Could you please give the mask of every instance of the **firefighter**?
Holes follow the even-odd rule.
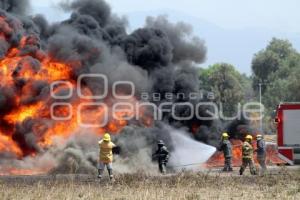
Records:
[[[263,173],[267,170],[266,163],[266,148],[265,141],[262,135],[257,135],[257,149],[256,151],[257,155],[257,159],[259,164],[261,168],[261,174],[265,174]]]
[[[243,144],[242,149],[242,165],[240,169],[240,174],[241,176],[248,165],[249,165],[250,169],[250,173],[253,175],[256,175],[256,171],[253,159],[253,152],[252,141],[253,137],[251,135],[247,135]]]
[[[98,142],[100,151],[99,155],[98,174],[98,178],[100,178],[101,180],[105,167],[106,167],[108,171],[110,179],[112,180],[113,179],[112,166],[113,159],[113,155],[112,151],[115,146],[116,148],[116,145],[115,144],[111,142],[111,138],[109,133],[105,133],[102,139]]]
[[[220,145],[220,149],[218,150],[222,150],[224,155],[224,159],[225,159],[223,171],[233,171],[231,163],[232,157],[232,146],[229,140],[229,135],[227,133],[223,133],[222,136],[222,140]]]
[[[168,162],[169,156],[169,152],[163,141],[164,140],[159,140],[157,144],[158,145],[158,149],[157,150],[153,155],[153,157],[157,158],[158,162],[159,168],[160,173],[165,174],[166,172],[166,166]]]

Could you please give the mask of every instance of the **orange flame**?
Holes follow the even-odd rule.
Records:
[[[232,152],[232,165],[236,167],[240,167],[242,163],[242,146],[243,142],[239,140],[231,140],[232,146],[233,147]],[[266,159],[266,163],[269,164],[284,164],[285,162],[279,158],[278,153],[276,149],[276,145],[274,143],[272,146],[270,143],[267,147],[266,154],[267,152]],[[204,166],[208,168],[219,167],[225,166],[224,165],[224,158],[223,153],[224,152],[218,151],[206,162]],[[255,140],[252,144],[254,148],[255,150],[256,148],[256,142]],[[254,159],[256,163],[258,163],[257,162],[255,154],[254,155]]]
[[[4,135],[1,131],[0,133],[0,152],[10,152],[18,156],[19,157],[21,157],[23,155],[21,150],[18,146],[12,139],[10,136],[6,135]]]
[[[25,106],[21,106],[16,110],[13,111],[9,114],[4,117],[4,120],[11,124],[15,124],[19,122],[21,122],[30,117],[36,117],[38,114],[39,108],[40,110],[43,105],[43,103],[41,102],[39,102],[34,105]]]
[[[137,99],[134,98],[124,101],[133,105],[133,110],[112,111],[111,107],[117,100],[109,97],[103,101],[108,105],[105,107],[89,106],[81,107],[82,103],[95,103],[98,101],[82,99],[75,95],[66,101],[72,105],[71,108],[67,106],[56,106],[51,113],[50,108],[52,103],[55,102],[49,93],[37,100],[29,100],[40,95],[33,89],[35,81],[41,82],[49,85],[55,81],[59,81],[63,80],[71,83],[72,88],[75,92],[77,83],[72,73],[74,69],[80,68],[82,63],[78,61],[66,62],[53,59],[52,57],[38,48],[39,39],[34,35],[26,35],[21,38],[17,45],[14,45],[8,49],[5,57],[0,59],[0,89],[11,91],[11,99],[8,100],[9,106],[0,119],[0,153],[9,153],[14,155],[19,158],[26,156],[36,156],[37,152],[27,151],[17,138],[13,137],[18,125],[22,125],[27,120],[33,120],[33,122],[31,130],[36,138],[37,144],[42,148],[47,148],[51,146],[55,137],[66,139],[75,134],[77,129],[81,127],[80,122],[96,125],[104,119],[104,114],[108,113],[108,122],[106,126],[92,128],[91,132],[99,135],[105,132],[110,132],[116,134],[125,126],[129,123],[128,119],[137,115],[142,115],[141,122],[146,126],[150,126],[153,122],[152,117],[147,115],[143,116],[145,112],[144,108],[137,111],[135,105],[139,103]],[[0,40],[8,42],[15,29],[22,29],[22,22],[16,21],[13,27],[5,16],[0,16]],[[10,174],[33,174],[50,170],[48,169],[18,169],[6,168],[6,172]],[[91,97],[92,91],[87,87],[82,85],[83,94]],[[23,50],[29,46],[38,47],[33,52],[27,53]],[[54,88],[54,92],[59,92],[65,86],[60,86]],[[51,115],[52,114],[65,120],[52,120]],[[0,174],[3,169],[0,165]],[[95,53],[94,49],[90,50]],[[77,111],[81,108],[81,112]],[[117,115],[117,118],[112,117]]]

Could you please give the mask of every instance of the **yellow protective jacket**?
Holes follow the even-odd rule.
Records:
[[[100,162],[107,163],[111,163],[113,160],[113,155],[112,150],[116,145],[114,143],[110,142],[106,142],[102,140],[98,142],[99,144],[100,153],[99,154],[99,158]]]
[[[242,150],[242,158],[245,159],[253,159],[253,148],[251,144],[246,141],[243,143]]]

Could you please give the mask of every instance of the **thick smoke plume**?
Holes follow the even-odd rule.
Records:
[[[60,4],[66,11],[71,12],[69,19],[51,25],[42,15],[26,16],[29,5],[27,0],[0,0],[0,6],[0,116],[0,173],[36,173],[40,172],[63,173],[95,173],[98,156],[97,142],[105,131],[113,134],[113,141],[121,148],[114,167],[121,172],[133,172],[137,170],[149,170],[156,171],[156,167],[151,160],[151,155],[155,150],[157,140],[163,139],[171,151],[177,152],[181,143],[174,142],[174,130],[168,126],[183,130],[175,135],[185,141],[187,136],[179,136],[184,132],[193,132],[190,136],[195,139],[214,146],[218,146],[221,131],[225,129],[220,121],[214,120],[202,121],[195,118],[188,120],[175,120],[169,112],[164,112],[161,122],[156,122],[146,108],[137,114],[127,113],[112,113],[111,108],[120,101],[114,98],[110,88],[106,98],[99,100],[82,99],[78,94],[77,80],[81,75],[92,74],[102,74],[108,76],[108,89],[117,81],[129,81],[135,84],[134,98],[123,100],[127,103],[153,103],[158,106],[162,103],[171,103],[188,102],[194,105],[207,99],[199,98],[189,99],[188,94],[200,92],[196,65],[206,60],[206,47],[204,41],[193,35],[192,27],[184,23],[171,23],[166,16],[150,17],[146,20],[145,26],[131,32],[127,32],[127,20],[112,13],[110,6],[104,0],[80,0],[68,1]],[[52,120],[50,111],[53,104],[70,103],[75,114],[81,103],[102,103],[106,103],[109,116],[109,123],[101,128],[84,129],[77,124],[78,116],[73,116],[66,121]],[[80,88],[86,96],[102,94],[105,89],[103,81],[95,78],[82,78]],[[94,123],[101,118],[102,109],[90,105],[81,114],[81,118]],[[178,106],[175,111],[177,116],[189,116],[191,110],[184,106]],[[65,117],[68,109],[62,105],[53,110],[56,116]],[[57,85],[53,88],[51,84],[57,81],[67,81],[72,85],[71,90],[64,85]],[[201,116],[208,116],[209,107],[201,106],[199,112]],[[49,94],[53,89],[56,96],[67,96],[71,91],[69,98],[55,98]],[[123,85],[120,94],[129,94],[131,90]],[[142,116],[139,120],[125,119],[126,116],[137,116]],[[140,98],[143,93],[150,94],[148,99]],[[174,94],[174,98],[166,98],[166,94]],[[112,116],[117,115],[122,118],[116,121]],[[16,169],[28,169],[30,172],[18,171]],[[153,97],[154,93],[160,96],[159,100]],[[178,97],[178,93],[185,94]]]
[[[187,61],[191,62],[200,63],[204,62],[206,57],[206,47],[204,41],[197,37],[192,35],[193,33],[191,25],[182,22],[175,24],[169,22],[166,16],[160,16],[156,18],[148,17],[146,23],[146,27],[158,29],[163,31],[167,36],[173,47],[173,53],[172,63],[179,63],[183,61]]]
[[[1,9],[7,12],[13,13],[19,15],[25,15],[28,10],[30,6],[29,4],[29,0],[1,0],[0,3],[0,9]]]

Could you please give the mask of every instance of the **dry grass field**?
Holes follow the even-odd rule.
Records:
[[[282,169],[277,172],[263,176],[252,176],[248,174],[241,176],[237,175],[236,171],[232,174],[227,174],[212,172],[202,173],[198,172],[183,172],[175,175],[157,176],[152,176],[141,173],[116,175],[114,183],[104,178],[101,182],[92,176],[86,175],[27,176],[3,177],[0,178],[0,199],[67,199],[71,200],[80,199],[100,199],[123,200],[158,199],[169,200],[184,199],[188,200],[197,199],[289,199],[300,199],[300,172],[295,170],[291,171]]]

